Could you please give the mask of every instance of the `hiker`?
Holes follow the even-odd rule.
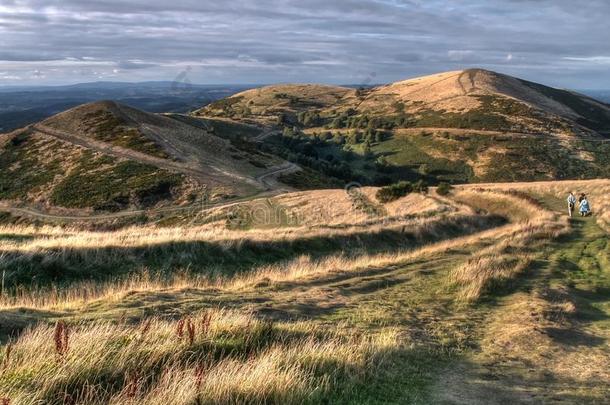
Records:
[[[587,197],[584,195],[583,194],[583,199],[580,201],[579,210],[582,217],[589,215],[590,211],[590,206]]]
[[[569,217],[572,217],[574,209],[575,209],[576,201],[577,201],[575,196],[572,191],[570,193],[567,199],[568,207]]]

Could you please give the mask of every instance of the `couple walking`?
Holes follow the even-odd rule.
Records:
[[[589,202],[585,194],[581,193],[578,199],[579,211],[581,216],[588,216],[591,211]],[[576,206],[577,200],[572,191],[567,198],[569,216],[572,217],[574,210]]]

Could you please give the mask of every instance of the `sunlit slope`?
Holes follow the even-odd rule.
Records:
[[[347,182],[356,180],[366,184],[378,184],[390,181],[423,178],[430,182],[446,180],[460,182],[539,180],[607,177],[610,172],[610,143],[608,137],[610,125],[610,106],[577,93],[553,88],[482,69],[472,69],[444,73],[407,80],[369,89],[360,89],[315,85],[280,85],[251,90],[207,106],[196,112],[196,116],[257,125],[276,132],[275,136],[264,138],[268,149],[294,160],[318,173]]]

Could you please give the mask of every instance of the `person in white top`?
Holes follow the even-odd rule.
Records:
[[[568,212],[570,217],[572,217],[576,202],[577,201],[575,196],[572,191],[570,193],[567,199],[568,207]]]
[[[589,202],[586,196],[585,196],[581,202],[580,201],[579,208],[581,216],[586,216],[590,215],[591,209]]]

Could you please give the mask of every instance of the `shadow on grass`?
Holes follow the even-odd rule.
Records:
[[[65,287],[72,282],[87,280],[103,281],[136,274],[146,268],[152,275],[171,276],[177,271],[187,269],[194,273],[203,274],[211,278],[233,276],[259,266],[276,264],[305,255],[318,259],[338,253],[346,254],[379,253],[400,249],[414,248],[420,245],[465,235],[498,226],[505,223],[504,219],[494,216],[467,216],[454,218],[444,218],[432,221],[423,228],[417,229],[395,227],[374,232],[365,230],[347,235],[315,236],[293,240],[265,241],[244,240],[212,242],[203,241],[185,242],[180,241],[145,247],[63,248],[25,254],[17,253],[7,253],[1,269],[6,271],[5,286],[9,294],[13,289],[45,288],[51,286]]]
[[[6,240],[4,241],[18,242],[22,242],[35,239],[36,237],[40,237],[44,235],[24,235],[4,234],[0,234],[0,241]]]
[[[476,363],[464,358],[451,364],[443,371],[442,376],[435,385],[433,399],[430,403],[445,404],[488,404],[492,405],[526,403],[545,404],[543,403],[598,404],[605,403],[605,397],[609,384],[601,382],[597,378],[583,379],[576,379],[570,378],[548,369],[544,365],[532,363],[526,359],[512,357],[509,362]]]

